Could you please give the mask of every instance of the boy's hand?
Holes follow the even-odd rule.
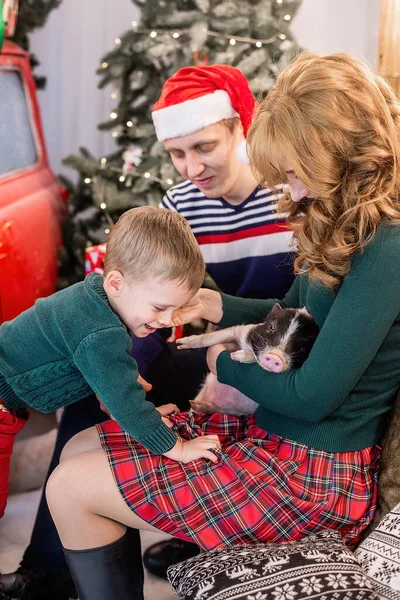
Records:
[[[210,460],[214,463],[218,462],[218,458],[211,450],[220,449],[221,445],[217,435],[204,435],[186,442],[178,441],[172,449],[163,455],[178,462],[187,463],[200,458],[205,458]]]
[[[152,388],[152,384],[148,383],[145,379],[138,375],[137,381],[141,384],[143,388],[146,393],[149,392]],[[96,394],[96,397],[99,403],[100,407],[100,409],[108,415],[110,419],[114,420],[114,418],[98,396]],[[168,406],[176,406],[174,405],[165,405]],[[172,426],[170,423],[168,426]],[[179,412],[179,410],[176,411]]]
[[[144,390],[146,393],[150,391],[152,388],[152,384],[151,384],[148,382],[142,377],[141,377],[139,373],[137,380],[142,386]]]

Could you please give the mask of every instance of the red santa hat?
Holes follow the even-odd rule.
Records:
[[[158,141],[184,136],[214,124],[224,119],[239,117],[246,137],[255,109],[255,100],[246,78],[239,69],[226,65],[214,65],[210,66],[201,66],[185,67],[181,69],[165,82],[159,100],[154,104],[152,115]]]

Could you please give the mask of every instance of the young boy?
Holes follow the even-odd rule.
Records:
[[[42,412],[52,412],[86,397],[93,390],[116,420],[130,436],[139,441],[151,451],[184,463],[201,457],[217,460],[209,449],[220,446],[217,436],[195,439],[184,445],[161,418],[177,409],[176,405],[166,405],[158,410],[145,399],[145,392],[140,382],[136,363],[130,355],[131,333],[141,338],[171,324],[174,311],[185,305],[200,287],[204,276],[204,262],[196,240],[187,222],[181,215],[153,207],[140,207],[124,213],[110,235],[105,263],[104,275],[90,274],[85,280],[36,303],[33,307],[0,327],[0,397],[7,410],[15,412],[30,406]]]

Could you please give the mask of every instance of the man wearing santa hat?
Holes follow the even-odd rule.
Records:
[[[256,108],[256,103],[246,78],[237,68],[225,65],[184,67],[164,83],[160,98],[153,107],[152,116],[158,140],[163,142],[175,167],[185,180],[168,190],[161,203],[162,207],[180,212],[188,221],[201,248],[209,273],[222,291],[232,295],[256,298],[283,297],[293,280],[291,233],[282,217],[275,214],[277,196],[273,191],[260,188],[248,164],[245,139]],[[165,578],[168,566],[198,553],[197,546],[174,538],[154,545],[144,552],[144,564],[150,572]],[[194,363],[204,364],[198,351],[192,351],[191,362],[181,377],[198,385],[201,379],[197,378]],[[148,379],[157,386],[156,370],[161,361],[166,360],[162,357],[155,361],[147,375]],[[173,345],[168,345],[169,362],[182,363],[182,353],[178,354]],[[184,361],[189,362],[189,357],[185,351]]]

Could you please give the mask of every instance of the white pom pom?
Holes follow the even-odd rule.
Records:
[[[237,156],[240,162],[245,165],[249,165],[250,163],[249,156],[247,151],[247,147],[246,140],[244,140],[238,145],[237,152]]]

